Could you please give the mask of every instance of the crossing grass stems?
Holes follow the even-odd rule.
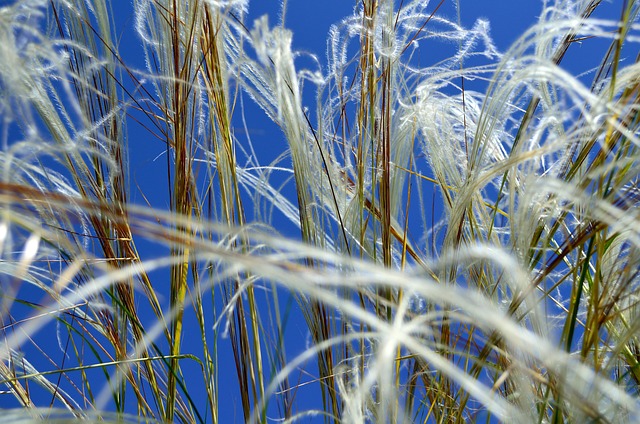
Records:
[[[538,20],[503,53],[493,45],[485,20],[464,28],[460,2],[363,0],[328,33],[326,62],[309,55],[317,68],[301,68],[283,3],[280,23],[246,17],[251,2],[238,0],[133,0],[132,33],[126,33],[116,5],[102,0],[26,0],[0,6],[0,173],[1,403],[16,407],[6,418],[15,422],[107,421],[213,423],[234,419],[252,422],[317,420],[327,422],[635,422],[640,416],[640,318],[638,314],[640,254],[639,127],[638,1],[544,0]],[[250,129],[258,113],[274,124],[268,142],[282,153],[266,160]],[[160,200],[135,179],[139,159],[153,164],[164,184]],[[290,315],[302,316],[308,344],[292,347]],[[576,48],[596,62],[576,71],[564,61]],[[133,63],[121,46],[135,41],[145,62]],[[155,149],[160,158],[139,157]],[[236,404],[220,400],[235,395]]]

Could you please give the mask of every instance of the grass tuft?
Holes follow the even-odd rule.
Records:
[[[133,0],[130,22],[123,22],[122,2],[30,0],[0,5],[0,401],[8,422],[170,422],[193,423],[293,421],[359,422],[636,422],[640,416],[640,248],[639,133],[640,85],[638,1],[544,1],[538,20],[503,53],[494,45],[486,20],[463,27],[459,2],[363,0],[328,32],[326,61],[296,51],[284,1],[280,25],[272,26],[267,15],[253,20],[248,0]],[[310,57],[315,70],[299,64]]]

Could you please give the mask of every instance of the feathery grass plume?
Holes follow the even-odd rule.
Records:
[[[133,0],[134,39],[119,22],[120,5],[102,0],[29,0],[0,6],[0,276],[2,331],[0,361],[1,405],[16,408],[5,417],[12,422],[132,421],[198,423],[320,420],[326,422],[634,422],[640,419],[640,324],[639,307],[640,231],[638,206],[640,70],[637,56],[640,2],[602,3],[598,0],[544,1],[539,20],[504,53],[495,48],[484,19],[465,29],[459,17],[465,6],[455,2],[458,20],[447,19],[449,2],[364,0],[329,30],[326,63],[309,54],[317,69],[300,69],[284,1],[281,24],[273,27],[267,16],[248,20],[251,3],[245,0]],[[281,133],[268,140],[281,151],[274,161],[262,157],[265,148],[252,141],[248,128],[260,120],[252,108],[259,108]],[[164,160],[149,162],[159,176],[151,190],[134,180],[140,152],[156,152]],[[564,64],[581,42],[598,65]],[[143,63],[136,63],[119,45],[136,40]],[[300,237],[287,238],[276,229],[292,222]],[[291,321],[299,320],[309,340],[300,344]],[[315,91],[314,108],[307,108],[309,87]],[[615,20],[600,19],[599,10],[618,16]]]

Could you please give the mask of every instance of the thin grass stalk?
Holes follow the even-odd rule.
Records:
[[[73,43],[67,50],[70,54],[69,68],[74,75],[74,87],[88,127],[94,129],[89,143],[98,150],[105,143],[109,151],[109,157],[116,166],[115,170],[109,163],[104,164],[98,155],[94,156],[92,165],[86,167],[82,161],[80,168],[71,163],[79,158],[70,161],[70,169],[85,196],[96,196],[100,201],[113,206],[113,212],[119,215],[127,215],[123,206],[127,203],[126,166],[126,147],[117,89],[117,77],[115,66],[117,52],[111,39],[109,16],[106,3],[96,2],[93,6],[96,11],[98,30],[91,26],[91,15],[84,3],[72,4],[72,9],[66,8],[61,9],[67,23],[65,27],[58,19],[57,6],[53,5],[60,36],[68,36]],[[93,223],[106,258],[111,258],[114,266],[120,267],[139,260],[128,224],[113,227],[107,219],[94,219]],[[115,326],[118,330],[110,332],[119,358],[126,359],[126,338],[129,322],[133,321],[132,325],[134,340],[140,344],[143,339],[143,332],[137,319],[134,305],[133,282],[117,284],[115,295],[118,300],[114,303],[121,312]],[[143,399],[136,380],[129,369],[125,371],[139,401]],[[104,57],[104,64],[95,71],[96,65],[89,58],[91,53],[95,57]],[[147,376],[153,381],[156,372],[145,362]],[[84,51],[74,46],[85,46],[90,50]],[[124,387],[120,397],[124,399]],[[142,413],[146,415],[148,410],[143,409]],[[108,189],[107,185],[112,186],[113,190]],[[93,169],[95,174],[88,173]],[[149,279],[143,275],[141,279]]]
[[[244,208],[240,194],[240,189],[236,172],[237,165],[231,126],[231,111],[227,110],[232,100],[227,97],[229,92],[226,72],[222,69],[225,62],[223,46],[225,33],[225,24],[220,11],[206,6],[204,20],[204,29],[201,42],[203,47],[204,59],[205,82],[208,94],[214,106],[211,110],[211,117],[213,142],[213,152],[218,170],[224,220],[232,227],[245,225]],[[241,381],[241,394],[245,421],[257,405],[257,400],[264,396],[264,375],[261,342],[256,302],[253,288],[250,284],[246,289],[248,301],[248,311],[249,325],[242,300],[238,299],[234,312],[236,318],[232,325],[231,333],[235,335],[234,354],[238,375]],[[250,275],[238,275],[236,281],[230,289],[230,293],[236,293],[240,288],[240,281],[252,279]],[[249,247],[246,240],[241,240],[239,247],[241,251],[246,251]]]

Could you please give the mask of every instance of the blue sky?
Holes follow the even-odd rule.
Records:
[[[356,2],[348,0],[330,0],[320,1],[298,0],[288,0],[285,18],[285,26],[293,32],[293,50],[315,55],[321,66],[327,66],[327,35],[331,26],[353,13]],[[542,0],[526,0],[514,1],[492,0],[484,1],[460,0],[460,16],[463,26],[471,28],[477,19],[489,20],[491,27],[491,34],[498,49],[503,52],[516,40],[518,36],[536,20],[542,6]],[[144,198],[136,192],[143,192],[148,196],[157,185],[157,167],[164,165],[165,161],[162,156],[165,147],[160,143],[156,142],[139,150],[131,143],[133,160],[137,165],[132,171],[132,186],[140,185],[140,190],[132,190],[132,200],[137,203],[149,202],[156,207],[168,206],[161,196]],[[131,12],[119,13],[118,19],[122,28],[121,54],[128,62],[142,68],[144,65],[139,44],[139,39],[132,29],[134,23]],[[270,123],[257,108],[252,108],[247,100],[248,124],[252,139],[257,148],[275,138],[281,138],[276,126]],[[271,25],[281,24],[281,1],[263,0],[249,0],[249,15],[245,20],[246,25],[251,29],[254,19],[265,14],[269,15],[269,21]],[[437,13],[453,21],[457,19],[453,0],[445,0]],[[433,47],[426,43],[420,46],[420,59],[430,64],[440,51],[429,51]],[[265,156],[259,161],[265,165],[279,153],[272,145],[263,152]],[[114,0],[115,11],[131,11],[130,0]],[[302,68],[316,66],[303,54],[298,60],[297,65]],[[137,140],[137,125],[131,124],[129,130],[131,140]],[[314,98],[308,94],[314,92],[309,89],[304,100],[305,105],[314,105]],[[434,10],[439,1],[431,1],[427,10]],[[140,133],[141,137],[148,139],[148,134]],[[284,139],[280,146],[284,150]],[[435,50],[442,46],[435,45]]]
[[[293,48],[316,55],[322,66],[326,66],[327,35],[331,26],[354,12],[354,2],[342,0],[311,1],[307,0],[288,0],[284,25],[293,32]],[[462,0],[460,14],[463,26],[471,27],[478,18],[490,20],[494,40],[499,50],[504,51],[537,17],[542,2],[538,0],[503,1],[482,1]],[[259,109],[248,105],[247,110],[247,120],[253,143],[261,164],[267,164],[277,154],[284,152],[286,144],[278,128],[267,120]],[[241,413],[239,396],[234,382],[236,377],[227,339],[221,339],[220,344],[220,381],[229,380],[229,390],[220,393],[220,422],[239,422]],[[155,140],[151,147],[147,146],[131,153],[141,158],[132,162],[140,164],[134,171],[136,180],[147,196],[158,180],[158,172],[163,173],[165,159],[153,160],[155,155],[162,153],[164,147]],[[305,384],[313,379],[315,360],[307,364],[309,373],[293,373],[291,383],[298,382],[303,384],[297,392],[295,400],[298,411],[321,407],[321,402],[317,384]],[[304,320],[293,303],[293,310],[285,336],[289,358],[301,353],[310,341]],[[249,4],[249,16],[246,21],[248,27],[252,27],[252,20],[264,14],[268,14],[271,26],[281,24],[280,2],[251,0]],[[281,218],[275,222],[279,231],[290,236],[297,236],[300,232]],[[451,1],[446,1],[438,12],[450,19],[456,20],[456,11]],[[161,190],[155,199],[150,199],[154,205],[161,207],[166,200],[166,184],[160,184]],[[432,47],[425,43],[421,46],[424,50],[424,60],[430,60],[428,49]],[[300,66],[311,66],[311,61],[302,57],[299,61]],[[312,105],[315,99],[307,96],[304,103]],[[129,129],[131,137],[138,130],[132,125]],[[191,395],[198,399],[198,393],[195,389]],[[435,8],[438,2],[432,2],[430,8]],[[141,132],[141,139],[148,137]],[[272,410],[273,415],[278,416],[277,411]],[[183,370],[188,370],[188,364]],[[192,369],[197,373],[197,367]]]
[[[331,25],[353,12],[355,2],[347,0],[288,0],[284,25],[294,33],[293,48],[317,55],[321,65],[326,66],[326,37]],[[460,18],[464,26],[471,27],[478,18],[487,19],[491,25],[491,33],[498,49],[504,51],[538,18],[542,5],[542,0],[492,0],[486,1],[460,0]],[[154,139],[135,123],[131,122],[128,127],[132,162],[131,170],[132,174],[131,185],[132,200],[137,203],[145,203],[139,192],[143,192],[154,207],[165,208],[169,205],[166,190],[166,159],[161,156],[166,148],[162,143]],[[268,124],[257,108],[248,107],[249,114],[247,118],[250,130],[254,131],[253,142],[258,154],[273,155],[284,151],[286,145],[276,126]],[[239,422],[241,411],[237,389],[234,385],[235,372],[228,346],[223,345],[229,340],[221,340],[221,352],[227,352],[228,356],[221,354],[220,381],[230,381],[229,390],[220,393],[221,422]],[[132,7],[129,0],[114,0],[114,10],[119,12],[118,19],[122,29],[122,56],[135,61],[133,66],[143,67],[144,63],[140,61],[139,39],[133,31]],[[304,322],[299,315],[293,313],[286,341],[292,355],[305,349],[308,339]],[[250,0],[247,25],[251,27],[251,20],[265,13],[270,15],[270,24],[275,25],[280,24],[280,1]],[[318,392],[310,386],[301,390],[296,400],[300,410],[310,407],[319,407]],[[446,0],[438,13],[456,21],[456,11],[450,0]],[[429,61],[431,46],[424,44],[420,55]],[[308,381],[311,376],[300,374],[301,382]],[[282,232],[293,236],[296,232],[289,229]],[[572,60],[580,62],[579,51]],[[155,253],[151,250],[143,253],[152,257]],[[282,140],[280,144],[273,144],[273,138]],[[435,8],[438,2],[432,1],[429,8]],[[3,401],[4,397],[0,397],[0,407],[4,406]],[[190,393],[197,400],[199,393]],[[305,99],[309,104],[313,104],[313,99]],[[261,163],[269,162],[261,157]],[[293,375],[292,382],[296,381],[297,376]],[[190,343],[187,337],[185,343]]]

